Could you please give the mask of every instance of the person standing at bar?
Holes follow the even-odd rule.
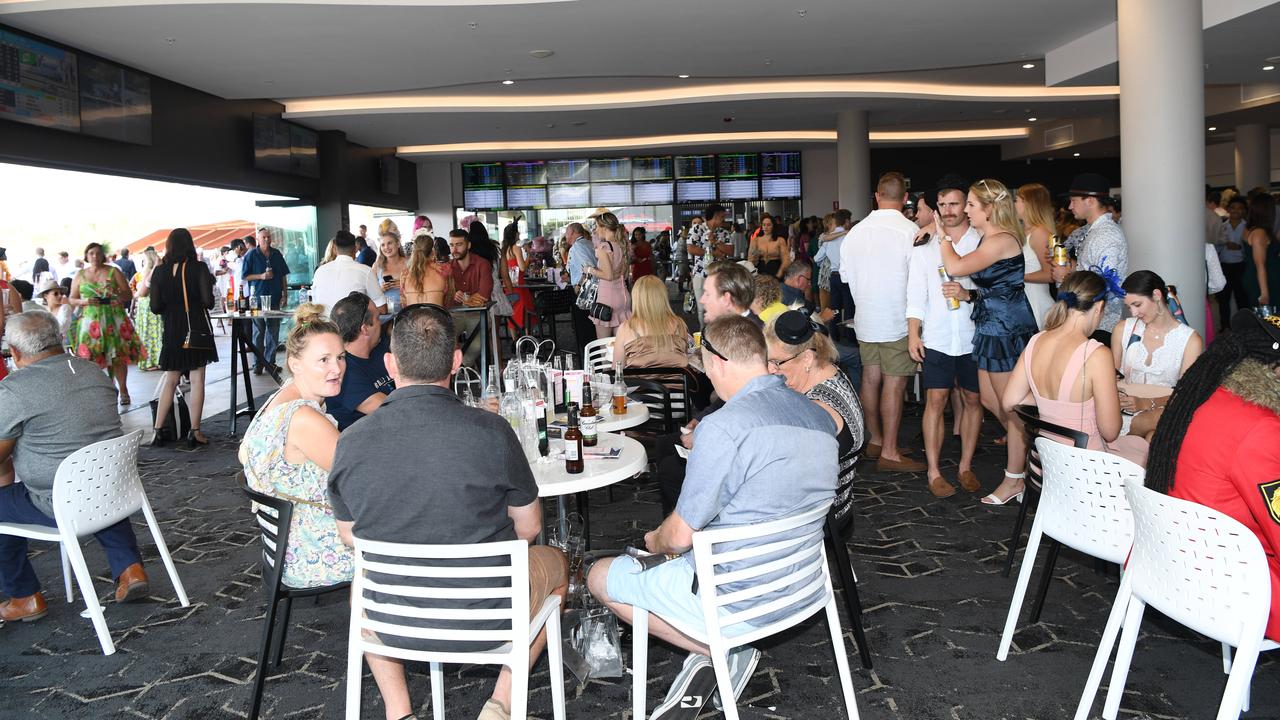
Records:
[[[285,305],[285,288],[290,269],[281,252],[273,248],[274,235],[270,228],[263,227],[258,230],[258,245],[243,256],[241,268],[241,280],[248,284],[249,297],[269,297],[269,308],[262,309],[281,310]],[[261,354],[253,369],[254,375],[261,375],[268,364],[276,369],[275,356],[279,343],[280,319],[254,318],[252,342]]]

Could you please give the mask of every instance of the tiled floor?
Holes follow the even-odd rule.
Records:
[[[860,669],[851,639],[848,646],[862,719],[1046,719],[1071,718],[1117,584],[1115,577],[1096,574],[1090,561],[1063,553],[1042,622],[1021,627],[1008,662],[993,657],[1014,581],[999,576],[1015,508],[986,508],[965,492],[943,501],[929,495],[920,476],[876,474],[867,466],[858,485],[857,522],[850,546],[858,576],[875,670]],[[90,625],[64,600],[57,552],[50,545],[34,544],[35,565],[45,585],[52,611],[39,622],[0,627],[0,718],[229,718],[245,716],[264,610],[259,581],[257,536],[245,502],[234,486],[236,444],[226,437],[225,416],[204,423],[215,444],[203,450],[142,450],[144,482],[193,604],[180,609],[143,525],[137,527],[153,583],[150,601],[124,606],[107,603],[107,619],[119,652],[102,657]],[[1212,718],[1224,684],[1218,647],[1149,611],[1131,675],[1121,717]],[[264,718],[342,718],[347,619],[345,601],[336,597],[297,605],[281,672],[268,680]],[[763,646],[764,656],[742,699],[743,718],[840,718],[842,706],[824,625],[816,620]],[[619,486],[610,504],[603,490],[591,494],[595,547],[615,546],[660,522],[657,491],[642,480]],[[570,686],[568,712],[570,718],[629,718],[629,677]],[[447,705],[451,717],[472,718],[492,685],[493,670],[448,668]],[[1255,675],[1252,718],[1280,718],[1280,683],[1274,662],[1264,658]],[[659,644],[651,648],[650,705],[663,693],[682,657]],[[544,659],[534,670],[531,715],[550,718],[548,678]],[[1003,450],[987,443],[980,447],[979,473],[994,486]],[[104,600],[111,592],[101,550],[90,540],[85,551]],[[410,685],[423,717],[429,716],[427,677],[416,667]],[[381,703],[367,675],[363,683],[364,718],[382,717]],[[913,406],[903,436],[918,429]],[[216,392],[211,394],[210,411],[226,409]],[[137,385],[153,376],[134,374]]]

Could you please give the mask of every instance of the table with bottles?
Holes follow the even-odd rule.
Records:
[[[255,309],[248,311],[210,313],[210,320],[227,320],[231,321],[230,396],[229,402],[230,416],[229,423],[231,436],[237,435],[237,421],[239,417],[252,417],[257,411],[252,388],[250,356],[256,365],[264,367],[268,375],[279,385],[284,384],[272,359],[265,358],[261,350],[252,342],[252,320],[273,320],[282,321],[293,316],[288,311]],[[244,408],[239,408],[238,390],[237,385],[239,381],[243,383],[246,402]]]

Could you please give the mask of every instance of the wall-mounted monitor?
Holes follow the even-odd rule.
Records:
[[[464,208],[471,211],[503,210],[505,201],[502,187],[492,188],[464,188]]]
[[[801,154],[797,151],[773,152],[760,153],[761,199],[769,200],[784,199],[795,199],[801,197]]]
[[[0,31],[0,118],[51,128],[73,131],[80,130],[78,70],[77,55],[16,33]]]
[[[591,206],[591,185],[587,183],[578,183],[576,184],[556,184],[548,186],[548,205],[552,208],[581,208]]]
[[[463,187],[476,187],[501,186],[503,182],[503,168],[502,163],[496,162],[486,163],[462,163]]]
[[[676,201],[680,203],[697,202],[709,202],[717,199],[717,189],[715,180],[677,180],[676,185]]]
[[[151,77],[101,60],[85,57],[80,60],[79,74],[81,132],[88,135],[143,145],[151,145],[152,119]]]
[[[254,114],[253,119],[254,165],[256,169],[319,178],[319,167],[317,149],[318,135],[315,131],[285,121],[275,116]]]
[[[381,192],[392,194],[398,194],[400,191],[400,172],[399,161],[394,154],[378,158],[379,172],[379,185]]]
[[[547,169],[545,161],[519,161],[503,163],[506,184],[514,186],[530,186],[547,184]]]
[[[546,209],[548,205],[548,187],[544,185],[535,185],[531,186],[507,186],[506,191],[505,209]]]
[[[759,154],[759,170],[762,175],[800,175],[800,151],[786,151],[784,152],[764,152]]]
[[[661,180],[669,180],[673,178],[673,158],[669,156],[639,156],[632,158],[632,175],[634,180],[638,181]]]
[[[676,156],[674,161],[676,179],[707,179],[714,180],[716,176],[716,159],[714,155],[706,155]]]
[[[591,187],[591,206],[614,208],[631,205],[632,201],[631,183],[627,182],[609,183],[600,183],[592,182]]]
[[[674,197],[674,186],[672,181],[635,182],[632,186],[632,201],[634,205],[661,205],[672,204]]]
[[[632,179],[630,158],[608,158],[598,159],[592,158],[590,162],[590,179],[592,183],[601,182],[629,181]]]
[[[551,184],[572,183],[581,183],[590,181],[589,167],[591,163],[587,159],[572,159],[570,160],[551,160],[546,162],[547,182]]]
[[[313,178],[319,178],[318,145],[318,133],[309,129],[296,125],[290,124],[290,169],[293,174]]]
[[[718,186],[717,199],[724,200],[759,200],[760,194],[758,179],[720,179]]]

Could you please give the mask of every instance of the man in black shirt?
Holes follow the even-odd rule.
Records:
[[[433,305],[418,305],[403,309],[391,326],[391,351],[384,360],[397,386],[376,412],[341,433],[329,478],[329,497],[341,537],[353,546],[353,535],[364,540],[420,544],[472,544],[536,538],[543,524],[535,479],[513,430],[500,415],[464,405],[449,388],[450,377],[462,365],[453,320],[448,312]],[[558,549],[536,545],[529,550],[529,593],[531,613],[536,613],[553,593],[563,598],[567,587],[567,562]],[[401,718],[413,713],[401,660],[366,653],[366,659],[382,695],[388,717]],[[507,720],[511,704],[511,672],[504,667],[479,719]],[[476,650],[475,644],[455,641],[390,639],[393,644],[440,651]],[[545,629],[530,645],[530,664],[537,659],[545,645]],[[405,618],[398,620],[432,628],[432,620]],[[449,607],[496,608],[496,606],[454,602]],[[422,598],[419,607],[441,607],[429,598]],[[467,628],[483,629],[480,622],[468,622]],[[495,620],[489,629],[502,629],[502,620]],[[371,599],[378,601],[381,594],[371,590]]]
[[[347,356],[347,362],[340,393],[326,401],[326,409],[338,423],[339,431],[344,430],[361,418],[374,412],[396,387],[387,370],[384,359],[389,349],[389,336],[383,333],[376,307],[368,295],[356,290],[334,304],[329,315],[341,332]]]

